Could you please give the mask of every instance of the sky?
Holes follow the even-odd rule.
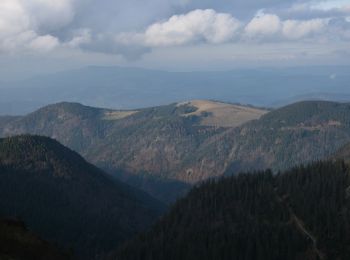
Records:
[[[350,65],[350,0],[247,0],[243,1],[233,0],[113,0],[0,0],[0,81],[23,78],[38,74],[92,65],[111,65],[132,66],[179,71],[206,70],[224,70],[241,67],[268,67],[319,65]]]

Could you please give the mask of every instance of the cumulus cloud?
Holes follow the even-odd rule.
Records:
[[[219,13],[211,9],[206,10],[195,10],[185,14],[179,15],[175,15],[164,21],[155,23],[150,25],[142,32],[125,32],[117,34],[115,38],[115,44],[129,46],[141,46],[154,48],[159,47],[186,45],[201,42],[209,44],[220,44],[229,42],[270,41],[292,41],[306,39],[312,37],[318,36],[322,37],[332,31],[329,24],[330,18],[302,20],[292,19],[283,20],[277,14],[267,14],[260,10],[250,21],[245,23],[236,19],[232,15],[225,13]]]
[[[245,30],[246,35],[250,37],[261,36],[268,36],[273,35],[279,32],[280,32],[282,25],[280,18],[276,15],[272,14],[260,14],[255,17],[246,25]]]
[[[54,32],[61,29],[72,21],[74,16],[73,0],[62,0],[58,1],[44,0],[0,0],[0,51],[10,51],[17,52],[20,50],[45,51],[43,52],[49,51],[61,45],[59,38],[54,35]],[[83,39],[73,38],[72,43],[76,44]]]
[[[16,0],[2,0],[0,3],[0,51],[2,50],[9,51],[13,50],[17,50],[17,48],[28,48],[32,43],[34,47],[38,45],[35,38],[41,37],[36,34],[34,25],[32,17],[28,13],[21,2]]]
[[[222,13],[217,13],[211,9],[205,10],[196,10],[184,15],[176,15],[171,17],[168,21],[151,25],[145,32],[145,41],[148,46],[179,45],[197,41],[203,41],[217,44],[226,42],[232,39],[240,26],[240,22],[234,18],[230,14]]]
[[[311,19],[313,20],[303,21],[291,20],[287,20],[283,23],[283,27],[282,31],[284,36],[290,39],[297,39],[304,38],[304,37],[312,35],[312,34],[324,32],[328,24],[328,20],[326,19]]]
[[[123,33],[117,36],[116,40],[122,43],[142,43],[146,46],[153,47],[182,45],[197,42],[205,42],[215,44],[225,43],[233,39],[241,25],[239,21],[229,14],[223,13],[218,13],[211,9],[205,10],[195,10],[185,14],[172,16],[167,21],[155,23],[149,26],[144,33]]]
[[[59,45],[59,42],[57,38],[50,35],[45,35],[43,36],[37,36],[33,38],[29,44],[29,47],[34,50],[43,51],[49,51],[53,49]]]
[[[316,34],[321,35],[328,33],[330,31],[326,29],[328,29],[329,19],[294,20],[290,19],[286,20],[281,20],[280,17],[274,14],[267,14],[261,13],[253,18],[246,26],[244,30],[245,36],[251,39],[255,39],[290,40],[298,40],[302,39],[307,38]]]
[[[6,37],[16,34],[18,34],[28,29],[30,25],[30,19],[24,9],[22,5],[18,1],[8,0],[4,0],[0,2],[0,36],[3,40]]]

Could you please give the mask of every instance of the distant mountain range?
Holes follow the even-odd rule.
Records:
[[[320,101],[301,102],[271,111],[249,107],[210,101],[196,100],[164,106],[133,110],[114,110],[89,107],[74,103],[59,103],[45,107],[26,116],[16,117],[0,117],[0,136],[8,136],[22,134],[36,134],[52,137],[81,154],[88,160],[120,179],[146,191],[165,202],[173,201],[187,190],[190,184],[226,174],[270,168],[276,171],[287,169],[296,165],[326,158],[350,141],[350,104]]]
[[[326,101],[343,102],[345,103],[350,101],[350,93],[346,93],[346,91],[342,92],[344,93],[325,93],[321,92],[315,93],[310,93],[303,95],[294,96],[294,97],[281,100],[278,101],[272,104],[272,107],[276,107],[276,108],[303,101]]]
[[[164,205],[142,192],[113,179],[96,167],[88,163],[76,153],[47,137],[31,136],[18,136],[0,140],[0,217],[7,218],[19,218],[27,224],[29,229],[48,241],[58,245],[66,250],[72,249],[75,255],[82,259],[94,259],[102,256],[136,233],[149,227],[160,215],[165,209]],[[2,232],[0,228],[0,242]]]
[[[296,101],[307,100],[309,95],[317,96],[321,93],[327,93],[327,100],[342,101],[345,95],[350,95],[348,84],[350,80],[350,67],[343,66],[326,66],[322,67],[281,68],[269,69],[240,69],[228,71],[196,72],[171,72],[134,68],[112,67],[87,67],[80,69],[60,72],[55,74],[38,76],[24,80],[8,82],[0,82],[1,95],[0,100],[0,114],[26,114],[46,105],[63,101],[77,102],[92,106],[120,109],[133,109],[143,107],[148,107],[195,99],[212,99],[266,107],[273,107],[282,106]]]

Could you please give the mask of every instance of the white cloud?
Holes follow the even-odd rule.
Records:
[[[303,39],[309,37],[313,35],[322,35],[326,33],[329,19],[321,19],[299,20],[294,20],[290,19],[286,20],[281,20],[277,15],[273,14],[267,14],[261,13],[253,18],[246,26],[244,30],[245,38],[252,39],[256,39],[256,38],[260,40],[264,39],[277,40],[298,40]]]
[[[330,25],[331,18],[303,19],[288,19],[284,20],[275,14],[267,14],[260,10],[250,21],[245,24],[229,14],[223,13],[218,13],[210,9],[206,10],[195,10],[186,14],[172,16],[168,20],[152,24],[143,31],[138,33],[132,32],[119,33],[115,38],[116,45],[131,46],[140,46],[154,48],[160,47],[179,46],[187,45],[200,42],[204,42],[210,44],[237,43],[272,42],[283,43],[281,42],[302,41],[310,39],[330,42],[335,40],[335,38],[346,40],[349,33],[343,24],[345,22]],[[342,21],[347,21],[343,18]]]
[[[36,50],[42,52],[50,51],[51,50],[55,48],[60,44],[58,39],[57,38],[50,35],[47,35],[43,36],[38,36],[33,39],[29,44],[30,49]]]
[[[54,49],[60,45],[59,41],[56,37],[49,35],[38,36],[35,32],[31,31],[25,31],[20,33],[19,33],[14,36],[8,37],[0,40],[0,52],[2,51],[11,52],[26,51],[45,52],[50,51]]]
[[[245,28],[245,32],[248,37],[265,36],[270,36],[279,33],[282,27],[282,23],[280,19],[277,15],[271,14],[260,14],[255,17],[247,24]]]
[[[166,21],[153,24],[146,29],[144,33],[122,33],[117,36],[116,40],[121,43],[138,43],[142,42],[145,46],[151,47],[168,46],[175,46],[188,44],[196,42],[205,42],[215,44],[225,43],[233,39],[241,25],[240,22],[229,14],[223,13],[218,13],[211,9],[205,10],[195,10],[185,14],[172,16]]]
[[[30,27],[30,19],[22,5],[18,1],[12,0],[2,0],[0,3],[0,39],[4,39],[6,37],[16,34],[20,33],[26,30]]]
[[[320,33],[324,32],[327,26],[327,19],[311,19],[313,20],[303,21],[291,20],[287,20],[283,22],[283,27],[282,32],[285,37],[289,39],[299,39],[316,33]]]

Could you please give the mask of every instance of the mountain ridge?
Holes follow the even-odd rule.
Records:
[[[177,179],[167,174],[170,171],[175,172],[182,160],[189,160],[200,144],[209,136],[223,131],[221,125],[227,122],[220,121],[212,112],[219,107],[220,116],[224,115],[231,118],[235,125],[260,117],[266,110],[230,104],[225,104],[222,110],[223,103],[211,101],[202,101],[197,107],[187,103],[177,103],[163,106],[127,111],[103,109],[84,106],[76,103],[69,103],[65,102],[47,106],[26,116],[9,118],[2,125],[0,120],[0,136],[5,136],[28,133],[48,136],[58,140],[72,149],[82,154],[85,158],[124,180],[132,180],[142,186],[152,186],[145,191],[152,191],[153,180],[147,177],[160,177],[170,180],[163,185],[168,185],[170,190],[177,186],[182,192],[185,185],[181,183],[171,183]],[[124,177],[119,173],[120,171],[133,173],[132,178]],[[203,110],[197,115],[193,114],[199,107]],[[169,197],[168,193],[160,195],[156,192],[158,197]],[[203,105],[211,104],[211,109],[204,109]],[[175,199],[177,195],[169,198],[170,202]],[[135,180],[134,176],[146,176]],[[165,192],[157,183],[159,178],[154,185],[155,185]],[[206,125],[202,123],[211,121],[211,125]]]
[[[137,190],[112,178],[101,170],[85,161],[80,155],[63,146],[58,142],[47,137],[25,135],[0,139],[0,217],[21,217],[31,229],[50,242],[54,242],[64,248],[73,248],[76,254],[84,259],[93,259],[94,255],[103,255],[116,243],[120,243],[125,239],[146,228],[166,209],[164,205],[143,192]]]
[[[28,133],[53,137],[72,149],[78,152],[87,160],[106,170],[111,174],[137,187],[141,187],[159,199],[167,198],[166,203],[177,199],[177,188],[181,195],[186,189],[186,184],[192,184],[209,178],[221,176],[227,172],[237,172],[270,168],[275,171],[284,170],[293,166],[326,158],[350,141],[350,103],[343,103],[319,101],[309,101],[299,102],[282,108],[269,111],[258,109],[259,114],[251,113],[252,117],[243,117],[234,111],[238,107],[243,111],[253,111],[257,109],[211,101],[188,101],[168,105],[128,111],[102,109],[83,106],[77,104],[63,103],[43,108],[27,116],[0,120],[0,136]],[[173,195],[169,196],[166,189],[173,190]],[[162,188],[161,179],[168,188]],[[226,112],[220,115],[223,106]]]

